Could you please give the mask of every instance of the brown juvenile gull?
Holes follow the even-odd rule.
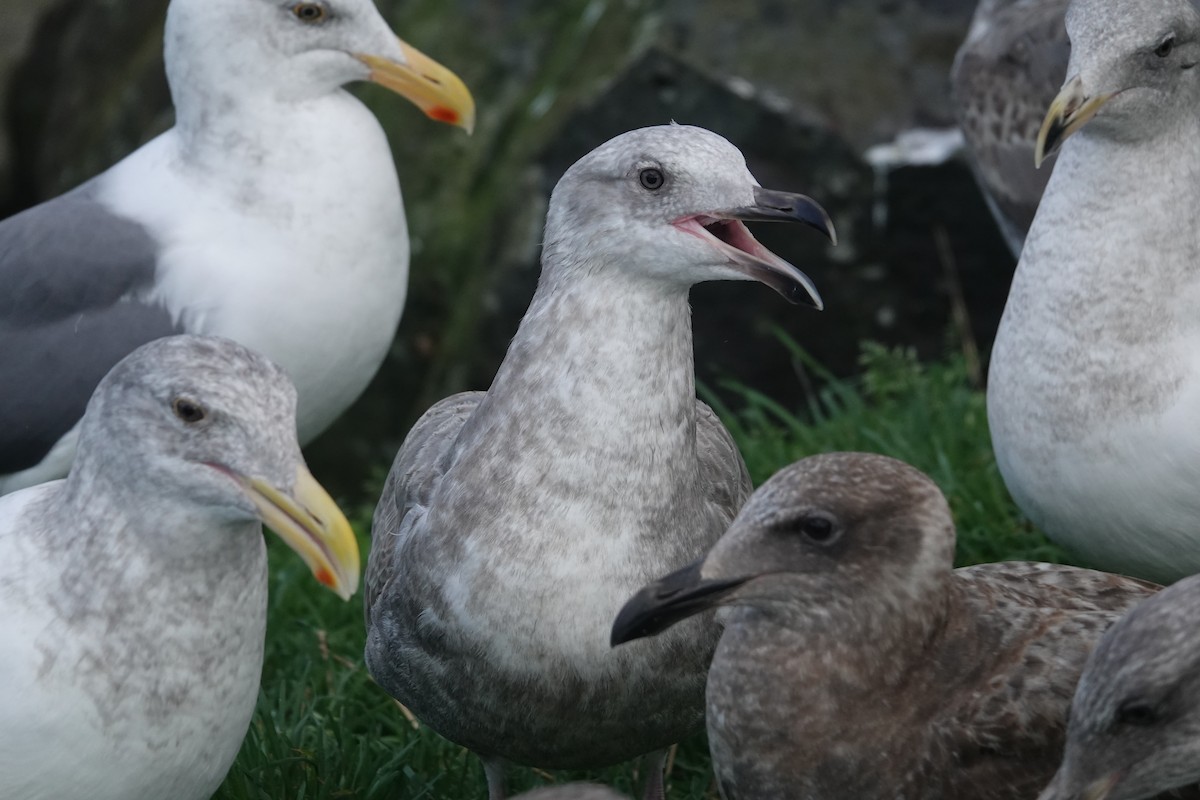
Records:
[[[988,416],[998,465],[1011,494],[1030,520],[1091,565],[1164,582],[1200,571],[1200,493],[1195,490],[1200,465],[1200,329],[1194,323],[1200,287],[1200,228],[1194,222],[1200,203],[1200,14],[1191,0],[1075,0],[1066,17],[1072,44],[1069,80],[1047,113],[1043,153],[1066,140],[1019,262],[992,355],[988,387]]]
[[[980,0],[967,36],[957,53],[951,75],[956,111],[971,157],[971,165],[991,211],[1014,257],[1018,256],[1050,175],[1051,165],[1035,166],[1034,151],[1045,110],[1058,92],[1065,77],[1070,49],[1063,19],[1069,0]]]
[[[809,457],[780,471],[756,491],[706,558],[643,589],[621,612],[612,630],[613,644],[665,631],[678,621],[719,605],[724,628],[709,674],[707,692],[708,735],[718,782],[725,799],[783,797],[828,800],[891,800],[895,798],[1003,800],[1034,797],[1051,777],[1061,756],[1071,693],[1092,645],[1124,609],[1158,589],[1154,585],[1121,576],[1057,565],[1013,562],[954,570],[955,528],[944,496],[927,476],[898,460],[873,454],[841,453]]]
[[[0,493],[65,476],[74,452],[80,418],[94,387],[114,363],[142,343],[174,333],[213,334],[232,338],[265,354],[287,370],[299,393],[298,425],[302,444],[314,438],[361,394],[391,346],[406,299],[409,245],[400,190],[387,139],[372,112],[340,87],[351,81],[372,80],[400,93],[437,118],[470,127],[474,119],[472,98],[456,76],[395,37],[370,0],[171,0],[166,19],[164,55],[176,116],[176,125],[90,182],[0,223]]]
[[[757,243],[740,220],[797,220],[834,235],[825,211],[805,196],[761,189],[733,144],[705,129],[670,124],[625,133],[596,149],[567,170],[551,197],[538,289],[489,391],[455,395],[435,405],[416,424],[399,452],[376,511],[367,577],[367,666],[377,682],[437,732],[482,756],[492,799],[504,796],[504,761],[548,768],[595,768],[650,753],[648,796],[661,792],[661,750],[702,727],[704,674],[718,631],[700,620],[662,640],[613,653],[607,643],[610,620],[629,593],[657,574],[692,560],[720,536],[752,487],[730,434],[695,394],[688,289],[701,280],[759,280],[794,302],[821,303],[807,276]]]
[[[68,478],[0,496],[0,794],[8,800],[203,800],[213,795],[235,758],[250,721],[258,693],[266,623],[267,563],[260,519],[308,562],[318,580],[346,599],[358,586],[359,559],[356,540],[342,513],[306,469],[295,433],[296,391],[280,367],[230,340],[179,335],[144,345],[118,363],[98,385],[81,423],[78,453]]]
[[[1200,798],[1200,693],[1200,638],[1196,634],[1196,621],[1200,611],[1200,576],[1187,578],[1139,604],[1107,631],[1087,662],[1073,700],[1063,765],[1040,800],[1139,800],[1178,787],[1178,797]]]

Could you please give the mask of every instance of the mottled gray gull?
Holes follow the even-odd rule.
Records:
[[[956,531],[944,496],[926,475],[896,459],[871,454],[837,453],[810,457],[785,468],[760,487],[707,557],[643,589],[622,610],[613,627],[613,645],[665,631],[679,621],[718,605],[724,627],[707,682],[708,741],[724,798],[805,798],[809,800],[891,800],[895,798],[1013,800],[1032,798],[1050,780],[1061,756],[1071,694],[1089,652],[1105,629],[1128,607],[1157,590],[1155,585],[1116,575],[1051,564],[1012,562],[952,570]]]
[[[1200,492],[1196,491],[1200,462],[1200,330],[1194,322],[1200,287],[1200,228],[1194,222],[1200,203],[1200,16],[1191,0],[1074,0],[1066,18],[1072,45],[1069,79],[1046,116],[1042,152],[1063,144],[1058,161],[1022,254],[994,346],[988,384],[988,415],[998,466],[1014,499],[1034,523],[1090,565],[1167,582],[1200,571]]]
[[[0,496],[0,792],[6,800],[203,800],[215,792],[236,756],[256,705],[263,654],[267,591],[267,561],[260,519],[303,557],[319,581],[347,600],[358,586],[359,556],[356,539],[341,512],[306,469],[295,433],[296,390],[280,368],[231,340],[187,335],[160,339],[136,349],[106,375],[91,398],[81,425],[77,456],[68,478]]]
[[[1063,764],[1040,800],[1140,800],[1171,789],[1180,789],[1177,797],[1200,798],[1200,695],[1200,636],[1196,635],[1196,621],[1200,613],[1200,575],[1184,579],[1138,605],[1108,630],[1088,660],[1073,700]]]
[[[100,175],[72,191],[0,223],[0,387],[0,493],[65,475],[75,448],[78,422],[94,387],[113,364],[140,344],[176,332],[215,334],[235,339],[269,356],[286,369],[300,392],[298,420],[302,444],[317,435],[363,391],[390,347],[406,297],[409,241],[399,186],[386,137],[371,111],[339,87],[350,81],[372,80],[405,95],[433,117],[471,127],[475,115],[470,95],[456,76],[394,37],[370,0],[172,0],[167,14],[164,53],[176,115],[175,126]]]
[[[967,37],[956,55],[951,75],[956,112],[970,152],[973,171],[1013,256],[1018,257],[1051,171],[1051,164],[1035,165],[1034,152],[1044,113],[1065,79],[1070,49],[1063,19],[1069,0],[979,0]]]
[[[628,594],[653,576],[697,557],[722,533],[752,487],[730,433],[695,395],[689,287],[708,280],[758,280],[795,302],[821,305],[808,277],[760,245],[740,220],[797,220],[833,236],[827,214],[808,197],[762,189],[747,170],[742,154],[724,138],[700,128],[668,124],[622,134],[583,157],[566,172],[552,194],[546,223],[541,281],[490,390],[456,395],[437,403],[414,426],[397,456],[375,514],[366,580],[367,665],[375,680],[434,730],[482,756],[492,798],[503,797],[505,761],[547,768],[595,768],[649,753],[647,796],[661,792],[662,749],[702,727],[704,674],[718,631],[701,619],[663,639],[613,653],[607,645],[610,621]]]

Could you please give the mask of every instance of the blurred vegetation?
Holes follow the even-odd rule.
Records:
[[[219,800],[349,799],[466,798],[487,796],[483,770],[474,756],[425,728],[409,722],[390,698],[370,681],[362,661],[364,630],[359,599],[344,604],[314,584],[303,564],[282,546],[272,546],[270,617],[262,693],[252,726],[238,760],[218,795]],[[791,410],[747,387],[736,387],[746,400],[744,410],[717,409],[737,439],[757,485],[781,467],[808,454],[842,450],[872,450],[898,457],[929,473],[948,496],[959,527],[959,564],[1012,559],[1060,560],[1063,554],[1024,521],[1007,495],[992,458],[982,394],[961,356],[943,363],[921,364],[908,352],[867,345],[862,352],[863,376],[847,381],[828,376],[808,409]],[[701,736],[680,746],[667,781],[671,798],[716,798],[705,742]],[[631,764],[584,774],[549,773],[514,767],[509,788],[514,792],[549,782],[589,777],[633,793],[640,783]],[[351,511],[365,552],[372,508],[365,505]],[[804,373],[819,377],[822,370],[799,347],[789,344]]]

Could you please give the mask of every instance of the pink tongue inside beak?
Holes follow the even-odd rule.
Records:
[[[720,219],[702,216],[680,219],[674,223],[677,228],[706,242],[721,252],[735,268],[749,278],[770,286],[790,302],[811,305],[819,310],[823,309],[823,302],[814,284],[804,273],[766,248],[754,238],[744,223],[736,219]]]

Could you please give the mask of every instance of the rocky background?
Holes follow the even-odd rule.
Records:
[[[465,388],[486,388],[534,288],[542,220],[549,191],[568,164],[617,132],[674,119],[720,131],[746,152],[753,172],[765,186],[809,193],[834,216],[842,243],[831,249],[807,231],[781,226],[756,229],[763,242],[810,273],[827,300],[825,313],[792,307],[764,286],[731,283],[704,285],[693,291],[699,380],[735,404],[739,394],[722,387],[735,380],[796,409],[820,381],[784,341],[793,340],[833,374],[851,374],[863,339],[910,346],[927,359],[960,348],[973,360],[990,348],[1013,265],[961,157],[933,166],[872,169],[864,152],[911,128],[953,126],[948,72],[975,5],[970,0],[377,0],[398,34],[459,73],[477,97],[480,121],[473,137],[426,120],[406,102],[372,86],[354,88],[375,110],[390,135],[405,195],[414,247],[408,307],[389,360],[364,398],[308,451],[315,471],[336,492],[358,497],[373,473],[385,467],[411,423],[433,400]],[[91,176],[170,125],[172,114],[161,61],[162,23],[167,0],[0,0],[0,217],[49,198]]]

